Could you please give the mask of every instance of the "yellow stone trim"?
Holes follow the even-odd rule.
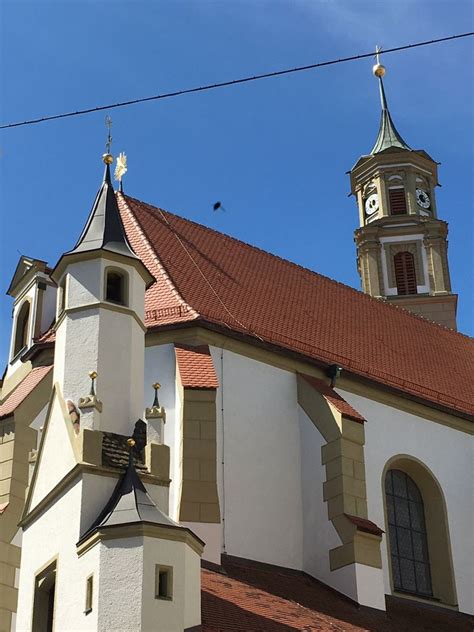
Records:
[[[2,385],[1,389],[1,393],[0,404],[4,403],[7,398],[22,381],[29,374],[32,369],[32,365],[31,361],[27,361],[26,363],[21,363],[18,367],[10,376],[6,377]]]
[[[144,324],[135,311],[125,306],[119,304],[115,304],[103,301],[95,301],[93,302],[72,307],[66,307],[62,312],[55,325],[55,330],[58,330],[59,327],[68,314],[80,311],[87,311],[97,309],[99,308],[132,316],[138,324],[142,330],[146,333],[147,329]]]
[[[217,482],[216,397],[216,389],[196,389],[184,388],[182,403],[182,426],[183,430],[182,459],[182,483],[179,514],[180,522],[194,522],[217,523],[221,522]],[[178,368],[176,377],[180,380]]]
[[[418,487],[423,499],[433,591],[435,597],[440,599],[445,604],[457,607],[457,596],[449,530],[449,524],[445,497],[441,486],[432,471],[420,460],[409,455],[401,454],[393,457],[387,462],[383,471],[381,483],[381,491],[384,502],[384,509],[387,555],[389,563],[392,594],[398,594],[393,587],[387,511],[386,507],[385,484],[385,478],[389,469],[400,469],[410,476]]]
[[[381,537],[360,531],[356,531],[352,540],[344,544],[329,551],[330,567],[331,571],[333,571],[351,564],[357,563],[372,567],[382,569],[382,564],[380,548]]]
[[[412,241],[391,243],[389,242],[385,243],[388,261],[387,262],[387,268],[389,280],[389,288],[396,288],[396,281],[394,257],[398,252],[410,252],[413,256],[415,271],[417,285],[426,285],[427,281],[424,274],[422,260],[422,240],[414,240]]]
[[[364,449],[365,436],[363,424],[347,418],[338,411],[313,387],[299,374],[297,380],[298,403],[327,442],[321,448],[321,462],[326,468],[326,480],[323,484],[323,499],[328,505],[328,518],[332,523],[343,545],[329,551],[330,565],[331,571],[356,562],[378,568],[382,568],[380,548],[381,537],[359,531],[356,525],[347,518],[345,513],[367,519],[367,502],[365,478]]]
[[[85,541],[77,546],[77,554],[79,558],[83,555],[99,542],[110,540],[122,539],[134,537],[148,537],[161,539],[171,541],[185,543],[201,557],[204,549],[204,543],[188,529],[184,527],[161,526],[157,524],[139,522],[141,523],[130,523],[126,525],[122,525],[100,528],[95,532]]]

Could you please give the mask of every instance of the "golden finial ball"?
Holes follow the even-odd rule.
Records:
[[[91,379],[93,380],[97,378],[97,374],[98,375],[96,371],[90,371],[88,374]]]
[[[385,75],[386,71],[386,67],[379,63],[378,63],[373,66],[373,73],[375,77],[381,78]]]
[[[102,159],[104,163],[109,165],[113,163],[114,158],[113,157],[110,153],[104,153],[102,157]]]
[[[129,438],[128,440],[127,438],[127,445],[130,447],[134,447],[136,442],[135,441],[133,438]]]
[[[160,383],[157,382],[153,384],[152,387],[156,390],[160,389],[161,387]]]

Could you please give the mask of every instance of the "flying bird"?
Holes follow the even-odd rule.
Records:
[[[225,212],[226,210],[223,206],[221,202],[219,201],[218,201],[214,203],[213,207],[213,211],[216,211],[221,210]]]

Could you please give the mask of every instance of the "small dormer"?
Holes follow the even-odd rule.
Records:
[[[36,338],[47,330],[54,321],[56,300],[56,286],[49,276],[51,271],[47,266],[46,262],[28,257],[22,256],[19,261],[7,292],[14,300],[12,329],[8,373],[13,372],[21,363],[21,357],[26,350],[30,348]]]

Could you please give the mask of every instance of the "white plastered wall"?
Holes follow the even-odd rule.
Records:
[[[61,405],[57,393],[51,407],[49,417],[46,421],[45,435],[43,441],[43,448],[40,454],[40,460],[35,479],[32,483],[33,487],[30,508],[33,509],[76,464],[76,460],[66,426],[67,420],[64,419]]]
[[[142,630],[152,630],[158,620],[163,630],[180,631],[201,624],[200,573],[200,556],[185,543],[155,538],[144,537],[144,557],[142,607]],[[173,568],[173,596],[171,601],[156,599],[154,594],[155,586],[155,571],[156,565],[163,565]]]
[[[300,442],[295,375],[225,350],[210,348],[220,385],[217,394],[217,458],[218,488],[221,511],[225,511],[225,531],[223,540],[228,554],[301,570],[303,558],[303,541]],[[225,495],[223,488],[223,475],[225,479]],[[224,468],[220,465],[224,457]]]
[[[200,556],[184,543],[158,538],[137,536],[128,538],[103,541],[94,548],[100,549],[100,567],[99,608],[97,630],[105,632],[112,630],[154,630],[158,621],[160,630],[171,632],[181,632],[186,629],[200,624]],[[164,600],[155,598],[155,574],[157,565],[172,568],[172,600]]]
[[[178,506],[180,495],[181,473],[180,469],[181,449],[181,430],[180,426],[181,414],[181,403],[177,392],[176,381],[176,366],[174,344],[167,344],[145,348],[145,371],[143,408],[151,407],[154,395],[152,384],[156,382],[160,382],[159,397],[160,405],[164,407],[166,414],[166,420],[164,424],[164,443],[170,447],[170,472],[171,484],[169,490],[169,514],[172,519],[178,520]]]
[[[365,462],[369,517],[387,533],[384,515],[382,476],[385,466],[392,457],[399,455],[409,455],[424,463],[435,476],[445,496],[459,609],[464,612],[474,613],[473,597],[474,552],[472,545],[472,534],[474,530],[473,503],[473,444],[472,437],[462,432],[434,422],[348,392],[337,389],[339,393],[367,419],[365,426]],[[387,547],[387,539],[385,534],[382,544],[385,592],[391,593]]]
[[[128,308],[142,321],[144,316],[144,282],[133,266],[115,263],[104,258],[85,261],[72,263],[67,269],[66,296],[65,310],[73,308],[78,311],[68,312],[58,328],[55,355],[54,381],[60,382],[65,398],[77,403],[79,398],[87,396],[90,389],[89,371],[94,370],[98,372],[96,387],[97,398],[103,403],[103,411],[100,417],[99,429],[124,434],[130,434],[136,421],[143,415],[144,349],[144,332],[132,313],[111,305],[112,310],[96,304],[104,299],[104,283],[106,267],[120,268],[128,274]]]
[[[82,481],[77,479],[40,518],[25,529],[23,536],[16,632],[27,632],[31,629],[34,594],[34,575],[53,558],[57,558],[56,590],[55,601],[55,630],[97,630],[96,619],[97,607],[88,615],[84,615],[85,601],[86,578],[93,573],[95,585],[99,585],[99,562],[97,553],[92,549],[85,557],[78,558],[75,544],[79,537],[79,530],[82,488]]]

